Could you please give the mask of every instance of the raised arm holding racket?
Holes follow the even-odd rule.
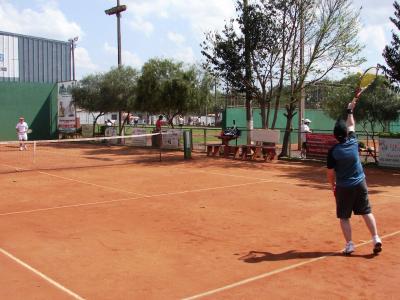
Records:
[[[362,216],[372,237],[373,247],[373,253],[378,254],[382,249],[382,243],[377,230],[376,222],[369,203],[368,194],[368,190],[363,169],[358,152],[358,141],[355,132],[355,121],[353,115],[354,110],[361,94],[371,85],[376,78],[377,70],[370,74],[371,68],[362,76],[354,98],[347,106],[347,120],[337,120],[333,131],[338,143],[329,150],[327,160],[327,177],[328,181],[331,185],[336,201],[336,214],[340,221],[341,228],[346,242],[343,252],[346,256],[355,251],[355,246],[352,240],[352,233],[350,221],[352,213]]]
[[[370,87],[377,78],[380,67],[380,65],[376,65],[378,66],[368,68],[361,76],[360,79],[359,84],[356,90],[355,97],[359,98],[364,91]]]

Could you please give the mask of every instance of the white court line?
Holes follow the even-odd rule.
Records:
[[[243,175],[239,175],[223,173],[213,172],[206,171],[196,170],[191,169],[190,172],[199,173],[204,173],[208,174],[221,176],[226,177],[231,177],[248,179],[267,180],[266,179],[265,177],[254,177]],[[290,182],[286,181],[272,180],[269,182],[276,183],[282,183],[294,185],[297,185],[297,183]],[[186,173],[187,171],[187,170],[182,168],[175,168],[177,169],[184,170]],[[271,172],[267,173],[270,174],[274,174]],[[328,182],[327,185],[328,187]]]
[[[137,199],[141,199],[144,197],[139,197],[135,198],[131,197],[132,198],[127,198],[112,200],[108,200],[96,202],[83,203],[79,204],[75,204],[58,206],[45,208],[34,209],[30,210],[18,211],[6,213],[1,213],[0,216],[4,216],[22,214],[26,214],[30,213],[46,211],[59,209],[68,208],[80,207],[97,205],[104,204],[133,200]]]
[[[46,281],[60,290],[66,293],[75,299],[79,300],[83,300],[85,299],[74,292],[60,284],[36,269],[19,259],[11,254],[5,250],[1,248],[0,249],[1,253],[20,265],[29,270]]]
[[[198,170],[190,170],[191,172],[198,173],[203,173],[221,176],[227,177],[226,176],[239,178],[250,179],[265,180],[265,178],[255,177],[253,177],[242,175],[229,174],[225,174],[214,172],[210,172]],[[284,181],[275,180],[271,180],[268,182],[275,183],[279,183],[283,184],[296,185],[296,187],[299,183]],[[387,194],[383,194],[386,192],[380,192],[379,196],[400,198],[400,195]],[[303,185],[300,187],[304,188],[308,186],[307,185]],[[328,183],[327,186],[327,190],[332,190],[328,187]],[[184,170],[181,168],[175,168],[177,169]]]
[[[385,194],[382,194],[378,196],[380,196],[389,197],[400,198],[400,195]]]
[[[19,211],[5,213],[1,213],[0,216],[5,216],[21,214],[25,214],[39,212],[59,209],[79,207],[96,205],[103,204],[113,203],[118,202],[122,202],[147,198],[153,198],[163,196],[180,195],[178,194],[192,193],[206,191],[221,189],[231,188],[257,184],[261,183],[270,182],[267,180],[263,180],[265,181],[260,181],[240,184],[225,186],[214,187],[206,188],[176,192],[166,193],[151,195],[145,195],[137,197],[132,197],[112,200],[108,200],[96,202],[77,204],[59,206],[44,208],[35,209],[31,210]]]
[[[56,175],[49,173],[41,171],[38,171],[38,174],[39,173],[53,177],[55,177],[61,179],[72,181],[80,183],[97,187],[105,189],[127,193],[140,196],[143,197],[147,197],[148,195],[141,194],[128,191],[120,189],[97,184],[80,180],[66,177],[62,176]]]
[[[192,296],[181,299],[183,300],[190,300],[197,299],[211,295],[230,289],[252,282],[281,273],[287,271],[297,268],[301,266],[315,262],[326,258],[342,252],[342,249],[331,254],[307,260],[306,261],[294,264],[278,269],[245,279],[232,284],[227,285],[223,287],[215,289],[205,292]],[[400,230],[383,236],[380,238],[382,239],[400,234]],[[355,245],[355,247],[359,247],[372,242],[372,240],[364,242]]]

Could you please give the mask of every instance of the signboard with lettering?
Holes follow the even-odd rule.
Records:
[[[379,165],[381,166],[390,167],[394,167],[399,168],[400,166],[400,138],[386,138],[380,137],[379,140]]]
[[[315,159],[319,159],[323,160],[327,158],[327,155],[330,148],[334,145],[338,143],[333,134],[310,133],[306,134],[306,138],[307,150],[306,157],[309,158]]]
[[[75,107],[72,101],[71,91],[75,83],[74,81],[68,81],[66,82],[62,82],[58,83],[58,128],[59,132],[71,133],[76,131],[76,118]]]
[[[184,132],[180,129],[169,129],[165,132],[163,132],[162,137],[162,148],[169,149],[179,149],[179,141],[182,136],[182,132]]]
[[[7,78],[19,78],[19,66],[18,45],[18,37],[8,36],[4,35],[0,35],[0,77]]]

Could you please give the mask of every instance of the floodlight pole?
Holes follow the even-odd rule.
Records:
[[[126,5],[120,5],[120,0],[117,0],[117,6],[111,8],[107,10],[104,12],[108,15],[113,15],[115,14],[117,18],[117,33],[118,53],[118,66],[119,68],[122,64],[121,35],[121,24],[120,26],[121,13],[127,9]],[[122,112],[120,110],[119,112],[119,128],[121,128],[122,120],[121,121],[122,116]]]
[[[78,37],[75,37],[68,40],[70,43],[71,62],[72,68],[72,78],[74,82],[75,80],[75,54],[76,42],[78,41]]]
[[[301,136],[301,132],[302,120],[304,119],[305,107],[305,95],[304,80],[305,82],[304,73],[304,46],[305,48],[304,41],[305,30],[304,25],[304,4],[301,0],[300,5],[301,3],[300,12],[300,58],[299,75],[301,83],[300,92],[299,110],[298,117],[298,150],[301,150],[302,146]]]
[[[105,10],[105,13],[108,15],[116,15],[117,19],[117,32],[118,52],[118,66],[121,66],[122,64],[122,57],[121,52],[122,54],[121,47],[121,24],[120,26],[121,13],[127,9],[126,5],[120,5],[120,0],[117,0],[117,6],[115,7],[113,7],[107,10]]]
[[[118,66],[120,66],[122,65],[122,61],[121,38],[121,23],[120,25],[121,14],[119,11],[116,15],[117,19],[117,29],[118,53]],[[118,0],[117,1],[117,7],[121,6],[120,5],[120,1]]]

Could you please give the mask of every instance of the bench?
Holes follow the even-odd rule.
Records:
[[[242,160],[248,160],[246,159],[256,160],[261,157],[265,161],[269,161],[273,160],[276,156],[276,146],[279,142],[280,134],[280,130],[258,129],[254,129],[251,134],[252,141],[254,141],[254,144],[246,145],[241,145],[241,156],[240,154]]]
[[[269,161],[273,160],[276,156],[276,147],[275,143],[267,143],[263,144],[259,143],[257,143],[253,145],[242,145],[241,148],[241,159],[244,160],[250,159],[251,160],[258,160],[256,159],[261,158],[265,161]]]
[[[208,144],[206,145],[207,149],[207,156],[217,156],[218,153],[218,156],[223,146],[222,144]]]
[[[364,147],[359,147],[359,155],[360,157],[364,157],[364,162],[367,163],[369,157],[372,157],[374,160],[375,162],[376,158],[374,153],[374,149],[373,147],[369,147],[363,148]]]

